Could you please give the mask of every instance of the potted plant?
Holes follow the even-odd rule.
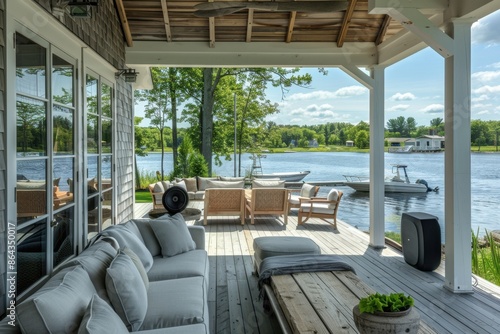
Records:
[[[395,293],[385,294],[375,293],[359,300],[361,301],[353,309],[353,315],[356,326],[361,333],[417,333],[420,325],[420,315],[413,306],[414,302],[413,298],[402,293]]]

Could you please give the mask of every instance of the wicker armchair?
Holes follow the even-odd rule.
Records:
[[[244,189],[234,188],[209,188],[205,190],[204,207],[204,225],[207,225],[208,221],[207,220],[208,216],[228,215],[233,216],[240,216],[241,224],[244,225],[245,221],[245,208],[244,204],[245,196]]]
[[[251,190],[251,195],[246,200],[246,217],[251,216],[251,224],[254,224],[255,215],[265,215],[284,216],[284,224],[287,225],[288,213],[288,190],[283,188],[255,188]]]
[[[310,218],[319,218],[332,225],[337,229],[336,221],[337,213],[340,201],[343,195],[342,191],[332,189],[326,198],[300,198],[300,206],[298,216],[298,226],[304,223]],[[332,219],[332,222],[331,222],[326,219]]]

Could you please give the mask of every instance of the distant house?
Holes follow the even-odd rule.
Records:
[[[354,146],[354,142],[350,140],[346,141],[346,146],[349,147],[353,147]]]
[[[309,147],[318,147],[319,145],[319,144],[316,139],[312,139],[314,140],[310,140],[309,143]]]
[[[444,149],[444,145],[445,137],[441,136],[433,135],[426,135],[416,138],[415,143],[415,151],[420,152],[435,152],[440,151]]]
[[[415,139],[411,138],[387,138],[384,140],[386,140],[389,146],[388,151],[390,153],[411,153],[415,144]]]
[[[387,138],[385,139],[390,147],[399,147],[408,145],[405,143],[408,141],[413,139],[411,138]]]

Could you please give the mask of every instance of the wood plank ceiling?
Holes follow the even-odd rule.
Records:
[[[249,9],[225,16],[206,18],[194,16],[194,6],[205,1],[177,0],[115,0],[128,46],[132,46],[134,41],[196,42],[207,42],[212,47],[216,47],[216,42],[263,42],[278,43],[315,42],[336,43],[338,47],[342,47],[345,42],[371,42],[377,45],[383,42],[385,38],[394,35],[404,28],[399,23],[386,15],[374,15],[368,14],[368,0],[350,0],[347,10],[329,13],[275,12],[267,12],[259,10]]]

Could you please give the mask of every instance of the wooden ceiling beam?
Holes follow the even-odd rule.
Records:
[[[115,1],[117,8],[118,13],[122,27],[124,34],[125,39],[128,47],[132,47],[133,45],[133,41],[131,31],[128,22],[123,2],[122,0],[115,0]]]
[[[342,47],[344,43],[353,15],[357,2],[357,0],[349,0],[349,4],[343,19],[343,22],[340,29],[337,41],[337,45],[338,47]]]
[[[166,0],[161,0],[161,5],[163,14],[163,18],[165,27],[165,32],[167,40],[167,42],[172,42],[172,37],[169,19],[169,16],[167,4]]]
[[[215,48],[215,18],[213,17],[209,17],[209,44],[210,48]],[[213,2],[213,0],[209,0],[209,2]]]
[[[286,43],[290,43],[291,42],[294,28],[296,17],[297,12],[296,11],[292,11],[290,14],[290,18],[288,28],[286,39]]]
[[[380,44],[384,41],[386,33],[391,21],[391,16],[385,14],[383,22],[379,29],[379,31],[376,38],[375,45],[379,45]]]
[[[253,19],[254,9],[249,9],[248,14],[247,25],[246,38],[246,42],[249,43],[251,42],[252,37]]]

